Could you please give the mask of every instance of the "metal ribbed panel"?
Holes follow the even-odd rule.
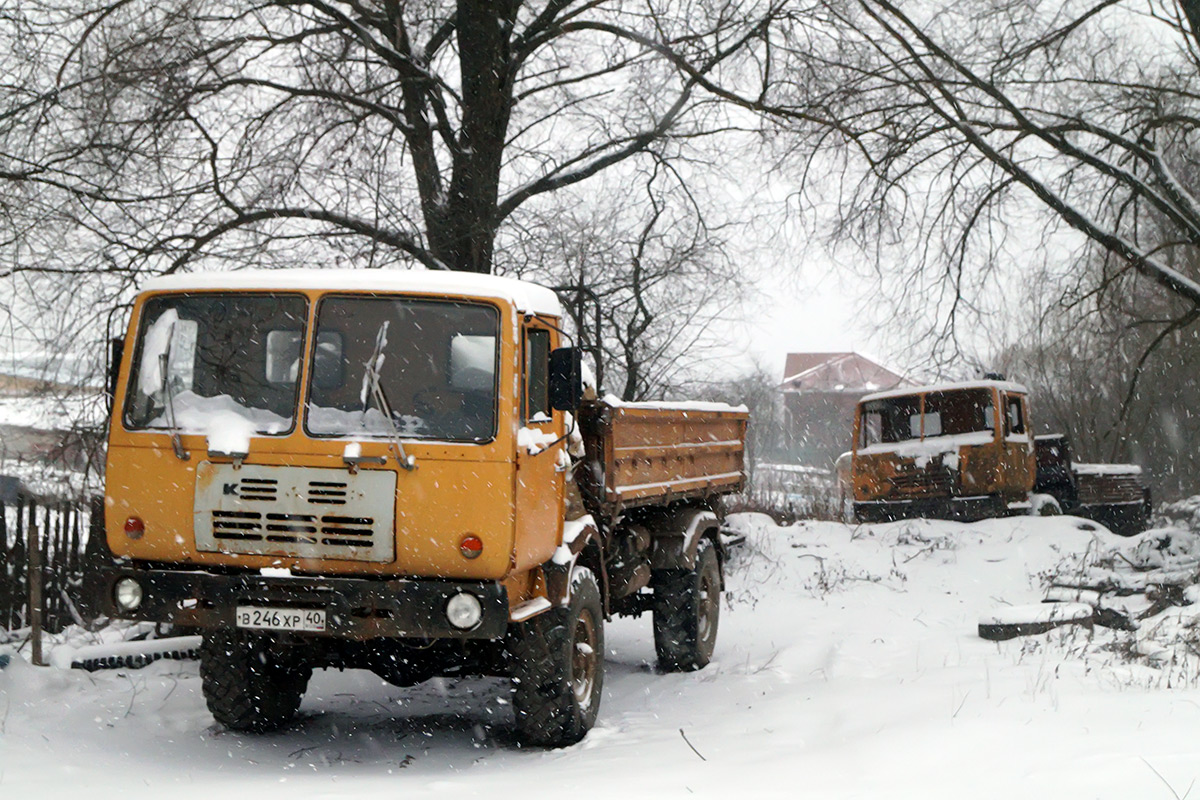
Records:
[[[203,462],[198,466],[194,513],[197,549],[204,552],[370,561],[392,561],[396,552],[393,526],[396,477],[393,471],[365,470],[351,476],[347,471],[315,468],[243,466],[235,470],[232,465]]]

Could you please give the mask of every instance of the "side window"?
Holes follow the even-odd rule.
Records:
[[[165,382],[170,382],[173,392],[190,391],[194,388],[198,330],[198,323],[194,320],[180,319],[175,309],[168,309],[151,326],[145,335],[141,358],[145,365],[141,370],[138,377],[139,392],[147,396],[160,396]]]
[[[923,415],[923,429],[925,437],[933,437],[943,435],[942,415],[940,411],[933,411]],[[918,431],[914,433],[914,437],[918,436],[920,432],[920,425],[918,425]]]
[[[1022,400],[1021,396],[1008,396],[1006,399],[1006,413],[1005,426],[1007,434],[1025,434],[1025,424]]]
[[[551,420],[548,387],[548,366],[550,347],[549,331],[542,329],[530,329],[526,331],[525,346],[525,422],[542,422]]]
[[[496,337],[489,335],[477,335],[455,334],[450,341],[450,358],[449,383],[452,388],[459,391],[492,391],[495,381]]]
[[[300,367],[302,336],[301,331],[283,330],[273,330],[268,333],[266,342],[265,379],[272,384],[291,384],[297,380]],[[314,379],[315,384],[323,389],[340,386],[343,380],[342,357],[342,334],[332,331],[324,331],[319,335],[317,344]]]
[[[864,410],[862,414],[860,441],[860,446],[865,447],[882,442],[883,428],[883,412],[876,410]]]
[[[335,388],[343,385],[345,378],[345,365],[343,355],[343,339],[342,334],[336,331],[323,331],[318,334],[313,369],[313,381],[316,386],[322,388]]]
[[[265,379],[272,384],[293,384],[298,378],[302,335],[301,331],[273,330],[268,333],[266,341]]]

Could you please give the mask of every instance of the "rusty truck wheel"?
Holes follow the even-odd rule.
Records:
[[[288,723],[298,710],[311,673],[311,668],[274,647],[269,637],[238,632],[220,631],[205,633],[200,649],[200,672],[203,692],[208,708],[217,722],[232,730],[248,732],[264,732],[276,729]]]
[[[721,586],[720,567],[717,552],[711,541],[705,539],[700,542],[694,570],[663,571],[655,576],[654,590],[653,621],[656,651],[660,668],[666,671],[688,671],[700,669],[708,664],[714,651],[719,621]]]
[[[567,607],[552,610],[530,620],[512,625],[507,646],[513,685],[513,703],[518,740],[524,744],[551,747],[564,747],[580,741],[593,726],[598,714],[604,675],[604,645],[603,614],[598,583],[590,568],[576,567],[571,576],[571,597]]]

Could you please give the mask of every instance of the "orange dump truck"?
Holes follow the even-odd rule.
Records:
[[[715,640],[724,559],[714,500],[743,486],[746,412],[726,406],[628,406],[582,399],[580,352],[560,345],[562,312],[554,292],[527,282],[486,276],[418,272],[279,270],[168,277],[149,282],[134,303],[127,336],[114,361],[105,496],[105,531],[113,561],[95,577],[101,609],[112,617],[174,624],[202,630],[201,677],[207,705],[218,721],[235,730],[264,731],[285,724],[298,709],[313,667],[364,667],[403,687],[440,675],[484,674],[510,677],[518,739],[552,747],[579,741],[596,720],[603,676],[603,622],[613,614],[652,612],[658,657],[665,669],[696,669],[708,662]],[[573,476],[580,482],[583,509],[563,519]]]

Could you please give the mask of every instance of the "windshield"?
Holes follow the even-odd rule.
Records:
[[[127,428],[170,428],[172,415],[179,432],[209,435],[245,433],[280,434],[292,429],[297,398],[300,348],[307,314],[307,301],[303,296],[238,293],[155,296],[145,302],[124,414]]]
[[[931,438],[995,430],[995,411],[991,391],[987,389],[968,389],[948,392],[930,392],[925,396],[924,413],[921,412],[919,395],[913,395],[875,400],[862,404],[860,446],[868,446],[881,443],[894,443],[923,438]]]
[[[486,441],[495,436],[497,344],[499,317],[496,307],[480,304],[407,298],[330,297],[322,301],[318,310],[316,355],[305,425],[309,434],[329,436],[388,436],[398,433],[406,437],[459,441]]]

